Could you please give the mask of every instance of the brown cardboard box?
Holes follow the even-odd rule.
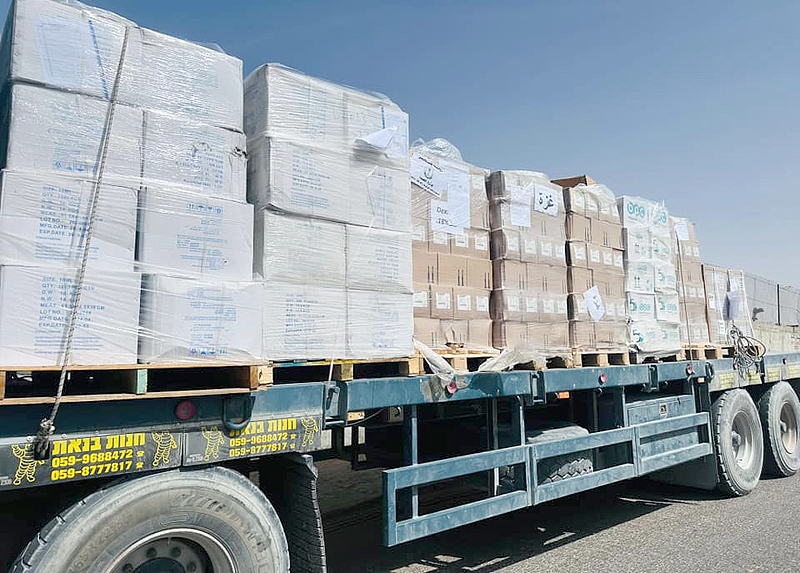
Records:
[[[578,185],[593,185],[597,183],[596,181],[589,176],[585,174],[582,175],[569,177],[556,179],[552,179],[552,183],[556,184],[564,188],[572,188]]]
[[[498,321],[494,321],[492,326],[493,334],[493,346],[500,349],[513,347],[526,344],[528,340],[528,329],[526,324],[521,322]]]
[[[493,271],[492,260],[474,259],[467,259],[467,286],[474,289],[481,289],[490,290],[493,288],[492,281]]]
[[[433,284],[438,282],[437,270],[438,264],[437,260],[438,258],[436,253],[430,253],[426,251],[422,251],[417,248],[412,248],[412,255],[413,281],[417,283]]]
[[[610,351],[617,350],[625,352],[627,349],[627,325],[623,323],[608,323],[600,322],[595,325],[596,348],[600,350]]]
[[[433,285],[429,285],[429,290],[430,294],[429,299],[430,316],[433,318],[444,319],[452,319],[454,316],[454,307],[453,288],[448,286]]]
[[[521,250],[520,234],[518,230],[506,228],[491,231],[490,255],[492,259],[497,259],[520,260]]]
[[[520,291],[507,289],[496,289],[492,291],[490,299],[490,307],[491,319],[499,321],[523,321],[523,312],[522,297]]]
[[[627,321],[626,314],[627,302],[625,297],[604,297],[603,301],[606,311],[606,313],[599,323],[617,322],[626,323]]]
[[[540,298],[541,294],[539,293],[523,292],[525,293],[521,293],[522,317],[522,322],[540,322],[541,318],[540,310],[541,310]]]
[[[441,231],[433,231],[429,233],[428,250],[431,252],[446,254],[451,254],[451,235]]]
[[[455,234],[451,236],[451,252],[455,254],[488,260],[490,259],[490,252],[489,247],[490,235],[488,231],[477,229],[465,229],[463,235]]]
[[[592,242],[592,230],[593,222],[586,216],[574,213],[568,213],[566,217],[566,239]]]
[[[565,244],[563,240],[559,238],[552,239],[545,237],[539,239],[538,249],[539,247],[538,262],[540,263],[564,267],[566,266],[566,260],[564,246]]]
[[[493,269],[493,284],[494,288],[508,288],[522,291],[527,290],[527,276],[526,263],[515,261],[496,259],[492,261]]]
[[[604,266],[603,261],[603,255],[604,247],[591,243],[586,243],[587,249],[588,266],[593,269],[597,269],[602,270]]]
[[[586,200],[583,188],[571,186],[569,187],[564,187],[563,194],[565,209],[566,213],[574,213],[586,216]]]
[[[468,333],[468,320],[442,320],[440,323],[440,335],[443,341],[446,346],[464,347],[467,345]]]
[[[551,294],[560,294],[565,295],[568,293],[566,273],[564,267],[555,267],[549,266],[544,268],[544,272],[546,281],[545,287],[545,291]]]
[[[539,310],[540,322],[556,323],[567,322],[568,318],[567,295],[559,293],[544,293],[539,296],[540,306]]]
[[[453,319],[468,319],[481,318],[476,307],[477,303],[476,296],[480,292],[466,287],[453,287]],[[487,318],[489,316],[487,311]]]
[[[596,349],[597,343],[595,328],[595,323],[589,321],[573,320],[569,322],[569,333],[570,345],[574,348],[581,350],[591,350]]]
[[[693,283],[695,284],[703,282],[702,265],[701,263],[692,261],[681,261],[680,267],[678,269],[679,281],[682,279],[684,283]]]
[[[586,242],[580,241],[569,241],[567,244],[567,261],[570,266],[577,267],[591,268],[589,262],[589,255]]]
[[[625,284],[624,275],[612,272],[595,270],[593,277],[594,282],[604,300],[609,297],[617,299],[623,299],[625,295]]]
[[[596,219],[591,221],[591,240],[596,244],[617,249],[624,249],[623,240],[622,225]]]
[[[430,317],[431,312],[430,307],[430,285],[416,282],[413,285],[413,313],[414,317],[426,318]]]
[[[616,272],[624,274],[624,250],[620,249],[612,248],[613,265]]]
[[[429,227],[427,221],[420,219],[412,218],[411,224],[412,236],[412,246],[415,250],[428,251],[428,247]]]
[[[679,304],[680,320],[682,323],[687,321],[692,322],[706,318],[706,308],[705,303],[701,302],[687,300]]]
[[[437,319],[423,318],[414,318],[414,338],[432,348],[443,348],[444,342],[441,337],[440,330],[440,321]]]
[[[487,320],[491,318],[490,303],[491,295],[492,291],[483,289],[475,289],[473,292],[473,297],[475,309],[475,317],[478,319],[483,319]]]
[[[567,273],[567,281],[568,293],[575,293],[580,294],[585,292],[594,286],[594,270],[583,267],[577,267],[569,266]]]
[[[461,256],[445,254],[439,253],[437,259],[438,277],[437,284],[445,286],[466,286],[468,273],[467,267],[469,258]]]
[[[476,258],[487,260],[491,260],[490,249],[490,232],[486,230],[472,229],[471,245]]]
[[[588,313],[583,294],[579,293],[567,295],[568,316],[569,320],[591,321],[591,319]]]
[[[570,347],[569,336],[569,323],[565,320],[561,322],[550,324],[538,324],[532,323],[528,325],[528,339],[538,347],[542,351],[553,353],[558,353],[566,351]]]
[[[468,321],[468,334],[467,347],[478,349],[492,349],[492,320],[475,319]]]
[[[530,262],[534,263],[539,261],[539,253],[540,247],[539,245],[541,237],[531,229],[525,229],[519,232],[519,239],[520,259],[524,262]]]

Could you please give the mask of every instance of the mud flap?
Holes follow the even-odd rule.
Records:
[[[284,529],[289,547],[291,572],[296,573],[323,573],[327,571],[324,539],[321,516],[318,503],[317,484],[318,474],[311,455],[289,454],[284,456],[273,456],[265,458],[259,468],[259,476],[260,486],[277,511]]]

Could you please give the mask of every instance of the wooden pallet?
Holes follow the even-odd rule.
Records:
[[[271,383],[266,364],[238,364],[228,363],[202,364],[171,363],[165,364],[93,365],[70,366],[63,398],[64,402],[191,396],[248,392]],[[53,402],[58,383],[60,366],[28,366],[24,367],[4,367],[0,372],[0,405],[47,403]]]
[[[682,350],[684,356],[683,360],[695,360],[718,359],[732,355],[732,348],[713,345],[684,345]]]
[[[458,348],[452,349],[434,349],[434,351],[452,366],[456,370],[460,372],[473,372],[477,370],[479,366],[488,360],[499,355],[499,351],[482,351],[470,349],[469,350]],[[421,374],[426,372],[426,364],[422,355],[418,352],[412,359],[417,361],[418,365],[417,372]]]
[[[613,365],[630,365],[630,354],[627,348],[610,351],[595,351],[573,350],[571,367],[605,367]]]
[[[360,378],[395,376],[409,376],[421,374],[417,357],[398,357],[386,359],[344,359],[322,360],[284,361],[274,361],[264,366],[266,378],[272,383],[278,384],[282,383],[329,380],[348,381]],[[331,362],[333,366],[331,372]]]

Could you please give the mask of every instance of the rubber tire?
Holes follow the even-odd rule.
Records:
[[[542,459],[537,462],[537,476],[538,486],[592,473],[593,465],[592,452],[588,450]],[[561,440],[589,435],[589,431],[580,426],[569,423],[556,423],[548,427],[534,429],[526,431],[526,443],[533,444]]]
[[[738,496],[745,496],[756,487],[759,481],[763,463],[764,451],[760,418],[754,402],[748,393],[742,389],[733,389],[725,392],[715,399],[711,408],[712,430],[716,454],[718,474],[718,489],[727,495]],[[748,416],[753,427],[753,446],[754,450],[753,463],[747,468],[741,468],[737,463],[734,456],[731,433],[734,418],[741,411]]]
[[[224,541],[237,565],[239,573],[284,573],[289,571],[288,547],[278,516],[263,493],[241,474],[220,466],[193,470],[182,469],[147,475],[118,482],[91,494],[62,512],[42,529],[17,558],[9,573],[103,573],[124,550],[147,535],[169,527],[190,524]]]
[[[793,453],[788,452],[781,441],[780,420],[780,411],[784,403],[789,403],[794,410],[796,421],[800,422],[800,400],[790,384],[782,380],[770,387],[760,398],[758,406],[763,432],[765,451],[763,470],[765,474],[773,476],[786,477],[796,474],[800,468],[800,439],[798,445]]]

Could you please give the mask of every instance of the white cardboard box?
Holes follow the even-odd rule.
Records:
[[[48,366],[61,364],[64,357],[66,335],[77,276],[77,270],[61,270],[42,267],[0,266],[0,367]],[[90,271],[86,274],[74,338],[70,364],[81,365],[135,364],[137,355],[140,289],[141,278],[138,272],[116,272],[104,270],[100,272]]]
[[[256,213],[254,244],[254,271],[268,282],[273,281],[296,284],[304,284],[344,288],[346,263],[345,250],[345,224],[283,214],[264,209]]]
[[[346,229],[347,237],[347,288],[412,293],[412,247],[411,234],[347,225]]]
[[[413,351],[413,294],[347,289],[347,347],[349,356],[356,358],[390,358],[410,355]]]
[[[160,190],[144,189],[140,194],[140,213],[138,233],[137,259],[140,270],[150,273],[164,273],[198,275],[222,279],[247,280],[252,279],[253,251],[253,206],[245,203],[193,194],[176,188],[164,188]]]
[[[38,265],[76,267],[80,264],[95,182],[90,180],[42,172],[4,171],[0,177],[0,264]],[[95,221],[90,244],[89,268],[129,271],[133,271],[138,189],[104,182],[100,187]]]
[[[349,191],[350,207],[347,222],[352,224],[404,232],[409,232],[411,227],[411,187],[408,169],[395,166],[371,156],[360,153],[351,154],[349,166]]]
[[[347,297],[345,289],[267,282],[264,290],[262,355],[265,360],[322,359],[341,358],[346,356],[347,313]],[[412,314],[409,307],[409,320]]]
[[[56,2],[49,0],[15,0],[5,32],[4,44],[8,50],[4,74],[13,80],[34,83],[108,99],[111,93],[119,64],[126,26],[130,29],[119,93],[119,101],[145,108],[158,109],[198,121],[242,131],[243,100],[242,63],[239,59],[209,48],[142,28],[108,11],[75,3]]]
[[[259,281],[218,281],[152,274],[143,276],[139,346],[139,363],[198,362],[252,362],[261,360],[263,283]]]

